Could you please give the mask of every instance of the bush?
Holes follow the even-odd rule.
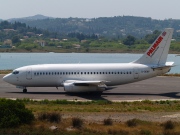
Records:
[[[138,119],[130,119],[132,120],[129,120],[125,123],[129,126],[127,127],[133,127],[137,126],[138,122]]]
[[[107,118],[109,119],[104,119],[104,125],[113,125],[113,122],[111,118]]]
[[[80,118],[72,118],[72,126],[75,128],[81,128],[83,125],[83,120]]]
[[[30,110],[26,109],[24,104],[20,101],[15,100],[17,101],[2,99],[0,99],[0,128],[5,128],[16,127],[22,124],[28,124],[34,120],[34,116],[32,112]]]
[[[53,112],[51,113],[39,113],[38,115],[38,119],[42,121],[45,120],[50,121],[48,122],[53,122],[57,123],[61,122],[62,117],[59,113]]]
[[[175,124],[170,120],[166,122],[162,125],[164,125],[164,129],[167,129],[165,130],[170,129],[174,129],[175,128]]]

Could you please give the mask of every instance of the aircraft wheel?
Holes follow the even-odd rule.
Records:
[[[23,93],[26,93],[27,91],[27,89],[23,89]]]

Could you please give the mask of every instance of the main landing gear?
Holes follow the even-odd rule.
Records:
[[[27,88],[23,89],[23,93],[27,93],[27,89],[25,89]]]

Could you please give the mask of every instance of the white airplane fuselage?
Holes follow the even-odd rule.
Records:
[[[123,64],[53,64],[35,65],[27,66],[16,69],[19,73],[12,76],[13,73],[9,74],[10,77],[11,75],[11,79],[10,79],[6,76],[9,81],[12,85],[13,84],[17,86],[32,87],[58,87],[63,86],[63,82],[67,80],[76,80],[91,81],[98,80],[102,81],[106,80],[105,84],[108,86],[119,85],[138,81],[157,76],[158,75],[168,72],[170,70],[170,66],[169,68],[154,70],[150,67],[148,65],[129,63],[125,63]]]

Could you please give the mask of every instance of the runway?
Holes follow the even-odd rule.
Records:
[[[38,99],[36,100],[40,99],[57,100],[55,99],[64,100],[62,99],[69,100],[108,100],[112,101],[141,100],[159,100],[174,99],[179,100],[180,98],[180,77],[157,77],[138,82],[124,85],[115,86],[115,88],[104,92],[102,94],[96,93],[66,93],[63,88],[58,88],[58,91],[55,87],[50,88],[48,87],[40,88],[34,87],[36,88],[27,88],[28,92],[23,94],[21,89],[18,89],[14,86],[7,83],[2,80],[2,77],[5,75],[0,75],[0,97],[3,98],[16,98],[23,99],[21,98]]]

